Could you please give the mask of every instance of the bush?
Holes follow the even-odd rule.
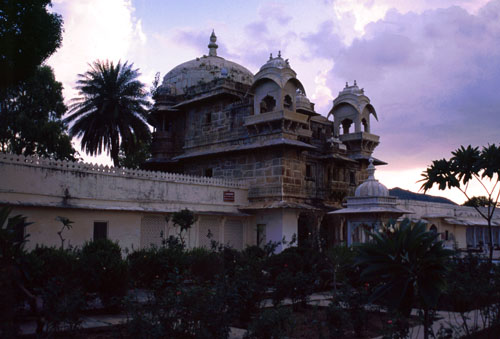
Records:
[[[327,324],[331,338],[339,338],[343,336],[346,331],[350,326],[349,315],[338,300],[333,300],[329,305],[326,311],[326,318]]]
[[[187,269],[187,255],[181,247],[169,247],[164,246],[160,247],[152,247],[135,251],[130,254],[127,259],[129,266],[131,281],[133,286],[145,288],[153,288],[166,282],[170,274],[177,272],[184,274]]]
[[[273,290],[272,298],[275,305],[279,304],[286,298],[291,298],[294,304],[299,301],[303,304],[307,303],[307,298],[315,289],[319,284],[319,273],[317,269],[317,253],[314,249],[306,248],[291,247],[286,249],[282,252],[276,255],[271,256],[268,261],[267,266],[269,268]]]
[[[97,293],[101,300],[105,306],[117,306],[122,298],[126,294],[128,286],[128,271],[126,262],[121,258],[121,250],[119,245],[107,239],[101,239],[94,241],[85,243],[81,251],[81,276],[85,277],[84,284],[86,291],[92,293]]]
[[[71,331],[77,329],[81,322],[82,312],[86,305],[85,296],[83,289],[79,263],[80,255],[79,251],[72,249],[64,250],[60,248],[42,246],[38,246],[26,256],[26,268],[28,280],[27,284],[34,294],[41,297],[43,302],[41,313],[44,322],[39,324],[39,331],[43,330],[49,333],[53,333],[61,329],[62,324]]]
[[[227,338],[229,334],[230,314],[227,307],[228,295],[228,288],[223,279],[217,280],[213,284],[201,283],[195,285],[187,284],[183,277],[174,275],[170,276],[167,288],[158,289],[148,302],[143,304],[133,304],[129,311],[129,319],[127,324],[130,336],[139,338],[154,337],[179,338]]]
[[[217,252],[203,248],[195,248],[187,253],[187,259],[189,270],[190,277],[199,283],[202,282],[214,281],[217,276],[224,274],[224,269],[223,260]]]
[[[273,308],[269,309],[265,309],[255,320],[250,323],[247,334],[244,337],[248,339],[272,339],[285,338],[290,335],[293,324],[291,317],[292,313],[289,308]]]

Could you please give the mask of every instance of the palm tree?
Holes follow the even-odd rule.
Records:
[[[359,245],[356,262],[362,268],[361,277],[376,284],[376,288],[371,300],[381,299],[385,300],[390,309],[408,318],[417,301],[424,308],[424,337],[428,338],[429,334],[428,329],[432,322],[429,316],[430,310],[436,306],[439,297],[445,286],[445,276],[448,260],[452,252],[443,248],[442,242],[437,240],[438,234],[426,231],[424,223],[412,224],[409,219],[404,219],[398,227],[393,222],[378,232],[370,233],[372,241]]]
[[[140,139],[149,136],[150,131],[146,122],[146,115],[149,104],[147,100],[148,93],[144,88],[144,84],[137,80],[139,74],[138,69],[132,69],[133,64],[118,62],[116,66],[112,62],[96,60],[85,74],[78,74],[77,88],[79,97],[73,99],[70,107],[70,115],[65,119],[65,123],[74,122],[69,130],[71,136],[81,137],[81,149],[91,156],[101,154],[104,149],[111,157],[115,166],[119,166],[119,157],[120,145],[122,141],[134,142],[135,138]]]

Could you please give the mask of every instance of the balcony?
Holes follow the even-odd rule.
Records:
[[[279,120],[287,120],[303,124],[308,124],[308,116],[303,114],[287,110],[277,110],[275,111],[249,116],[245,118],[245,126],[249,126],[258,124],[267,123]]]

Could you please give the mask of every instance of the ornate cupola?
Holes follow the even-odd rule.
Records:
[[[334,135],[339,137],[342,142],[347,145],[348,151],[352,158],[357,159],[368,159],[379,142],[379,136],[371,133],[370,118],[371,114],[378,120],[377,114],[369,99],[365,94],[363,88],[359,88],[355,80],[353,85],[349,85],[347,82],[345,87],[333,102],[333,106],[328,115],[333,115],[334,121]]]
[[[355,196],[347,197],[346,208],[327,213],[329,214],[341,216],[345,218],[347,225],[347,245],[354,243],[367,241],[366,235],[366,231],[373,231],[381,227],[391,219],[395,220],[404,214],[409,214],[413,212],[397,208],[397,198],[389,195],[389,190],[374,177],[375,167],[373,164],[374,159],[370,157],[367,171],[369,175],[368,179],[358,186],[355,192]]]

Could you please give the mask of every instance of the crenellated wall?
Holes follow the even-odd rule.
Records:
[[[227,241],[224,234],[231,234],[225,228],[225,218],[236,218],[241,224],[243,235],[237,237],[250,245],[254,239],[250,216],[239,211],[239,207],[248,205],[248,190],[246,182],[233,180],[137,170],[133,170],[79,162],[60,161],[37,157],[27,157],[0,153],[0,205],[10,205],[13,209],[12,215],[21,214],[27,217],[29,222],[33,222],[26,231],[31,235],[27,248],[32,248],[37,244],[60,246],[60,241],[57,233],[62,225],[56,220],[58,216],[69,218],[74,223],[72,229],[63,232],[67,245],[81,246],[84,242],[94,237],[94,222],[105,222],[107,226],[107,237],[130,249],[146,246],[151,242],[160,244],[160,233],[167,235],[179,233],[173,227],[172,222],[166,224],[165,219],[170,213],[187,208],[198,214],[198,220],[188,234],[188,244],[192,247],[201,245],[206,234],[201,234],[198,228],[206,217],[212,215],[222,218],[220,241]],[[234,201],[224,201],[224,193],[234,196]],[[243,244],[236,244],[241,248]]]
[[[110,210],[173,212],[185,207],[202,211],[237,212],[237,207],[247,205],[248,189],[245,182],[218,178],[212,178],[120,168],[78,162],[60,161],[36,157],[27,157],[0,153],[0,203],[31,206],[46,206],[72,208],[86,208]],[[224,192],[229,190],[234,193],[234,202],[223,202]]]

